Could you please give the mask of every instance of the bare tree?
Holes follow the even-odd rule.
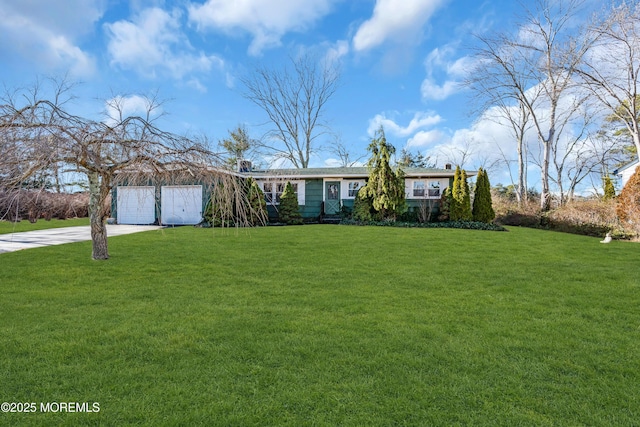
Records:
[[[555,183],[558,189],[560,205],[563,205],[572,199],[577,185],[595,169],[598,160],[590,149],[588,139],[588,127],[593,120],[592,109],[588,107],[574,105],[585,101],[583,99],[574,99],[573,103],[568,110],[582,110],[582,115],[576,117],[576,121],[569,122],[565,121],[559,124],[558,133],[559,137],[554,140],[551,145],[551,157],[556,176],[550,174],[550,179]],[[574,130],[565,132],[565,128],[571,126]],[[572,118],[573,114],[565,116],[566,120]]]
[[[267,115],[274,128],[268,134],[268,140],[274,142],[264,142],[263,147],[274,153],[276,158],[289,160],[296,168],[308,168],[310,157],[317,145],[318,138],[328,131],[323,119],[326,105],[336,92],[339,82],[339,70],[333,66],[326,63],[322,65],[309,56],[302,56],[291,61],[291,67],[280,69],[274,69],[259,67],[251,74],[240,79],[245,87],[244,97],[260,107]]]
[[[330,146],[328,151],[333,154],[337,156],[341,167],[350,167],[355,166],[359,162],[367,156],[362,155],[354,159],[352,154],[348,147],[345,145],[340,136],[335,136],[333,141]]]
[[[502,126],[507,126],[511,135],[515,140],[518,171],[516,189],[516,200],[521,205],[527,198],[527,156],[526,135],[532,125],[531,113],[526,103],[535,104],[541,88],[535,86],[529,90],[530,80],[530,73],[526,73],[527,63],[517,52],[518,47],[510,42],[511,38],[503,34],[493,38],[481,36],[476,36],[480,43],[475,53],[476,65],[465,82],[475,93],[480,105],[480,109],[485,112],[483,116]],[[510,163],[509,156],[500,149],[506,163]]]
[[[208,147],[184,137],[163,131],[152,123],[153,110],[159,106],[155,98],[146,98],[146,112],[141,116],[129,116],[125,114],[123,102],[116,100],[107,105],[111,114],[103,121],[96,121],[69,113],[65,104],[70,98],[68,85],[63,81],[57,85],[51,97],[42,97],[39,90],[6,96],[0,103],[0,141],[12,146],[12,156],[0,156],[0,188],[16,188],[24,181],[56,164],[87,176],[89,187],[89,209],[92,243],[92,258],[106,260],[109,256],[107,242],[106,221],[109,211],[107,201],[113,186],[121,182],[133,184],[155,178],[174,181],[185,175],[213,181],[229,181],[231,186],[236,181],[225,174],[216,173],[212,166],[216,161]]]
[[[450,144],[438,147],[434,153],[436,157],[436,163],[438,163],[438,158],[444,158],[444,163],[447,163],[460,166],[463,169],[470,158],[472,158],[475,153],[477,148],[474,140],[472,139],[466,139],[459,145]]]
[[[640,107],[638,87],[640,72],[640,5],[636,2],[621,1],[620,5],[611,8],[604,18],[594,23],[590,29],[596,42],[582,64],[576,70],[586,87],[612,115],[610,120],[614,119],[624,125],[636,149],[638,159],[640,159]]]
[[[541,206],[542,211],[550,210],[551,202],[549,171],[552,147],[561,136],[561,129],[565,123],[569,123],[581,105],[578,101],[571,108],[569,103],[563,102],[566,97],[573,97],[572,90],[575,85],[574,75],[591,43],[581,30],[574,27],[576,14],[582,4],[580,0],[555,1],[545,0],[536,0],[535,10],[526,10],[526,16],[516,36],[505,34],[491,40],[486,39],[481,52],[493,61],[497,61],[502,70],[505,84],[510,97],[515,100],[516,104],[526,109],[541,146],[541,179],[542,183]],[[498,79],[498,93],[503,89]],[[497,99],[505,99],[499,95]]]

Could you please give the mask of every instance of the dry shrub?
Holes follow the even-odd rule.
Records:
[[[627,223],[621,223],[616,214],[616,200],[582,199],[573,201],[544,214],[540,212],[538,201],[532,200],[520,207],[516,201],[503,197],[498,194],[493,194],[493,205],[496,212],[496,222],[502,225],[520,226],[545,229],[576,234],[602,237],[609,231],[616,239],[631,239],[640,237],[640,227],[635,228]]]
[[[611,232],[614,237],[621,238],[630,238],[637,233],[623,227],[616,214],[616,202],[612,200],[586,199],[588,200],[575,200],[546,214],[542,223],[548,228],[554,230],[592,236],[604,236],[607,232]]]
[[[638,234],[640,235],[640,166],[639,166],[623,188],[617,199],[616,210],[617,215],[625,226],[632,229]]]
[[[64,219],[88,216],[88,205],[89,197],[87,193],[68,194],[64,193],[52,193],[44,191],[32,190],[0,190],[0,219],[15,221],[28,220],[35,223],[38,219],[44,219],[49,220],[53,218]]]
[[[526,202],[520,207],[516,200],[501,195],[496,192],[492,191],[492,206],[496,215],[495,222],[502,225],[520,226],[529,227],[538,227],[540,224],[539,201],[533,200]]]

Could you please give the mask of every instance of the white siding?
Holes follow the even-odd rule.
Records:
[[[635,172],[636,168],[640,165],[640,163],[636,162],[625,169],[620,173],[621,179],[621,188],[623,188],[631,177]]]

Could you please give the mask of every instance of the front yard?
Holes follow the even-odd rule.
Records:
[[[604,246],[594,238],[512,227],[509,232],[317,225],[297,227],[270,227],[243,231],[183,227],[110,238],[111,260],[102,263],[90,260],[91,242],[0,254],[0,379],[3,402],[99,402],[99,413],[1,413],[0,424],[186,425],[634,425],[640,418],[640,280],[638,273],[639,245],[619,242]]]

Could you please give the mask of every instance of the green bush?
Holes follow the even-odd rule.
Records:
[[[469,221],[473,218],[471,208],[469,186],[467,182],[467,178],[466,171],[457,166],[455,171],[450,208],[450,220],[455,221]]]
[[[440,208],[438,217],[438,221],[444,222],[445,221],[449,221],[450,217],[450,209],[452,202],[452,195],[451,190],[448,186],[442,194],[440,200]]]
[[[507,231],[505,228],[497,224],[471,221],[456,221],[434,222],[413,222],[391,221],[368,221],[344,220],[339,223],[343,225],[370,226],[384,226],[408,228],[445,228],[468,229],[494,231]]]
[[[480,168],[478,172],[475,189],[472,213],[473,219],[475,221],[490,223],[495,219],[495,212],[492,206],[490,183],[486,171]]]
[[[371,197],[365,195],[365,192],[359,191],[356,196],[354,203],[352,214],[352,218],[356,221],[374,221],[375,211],[373,207],[373,202]]]
[[[418,207],[412,207],[398,217],[398,222],[420,222],[420,208]]]
[[[204,210],[203,216],[204,220],[209,226],[214,227],[226,227],[233,226],[233,223],[229,217],[224,214],[224,210],[220,208],[217,203],[213,203],[211,198],[207,203]]]
[[[295,225],[304,224],[300,212],[297,197],[290,182],[288,181],[280,198],[278,210],[279,222],[289,225]]]
[[[268,217],[267,206],[264,194],[255,180],[251,177],[246,180],[247,198],[249,206],[249,211],[247,215],[247,220],[251,226],[264,225],[268,223]]]
[[[609,200],[615,198],[616,195],[615,190],[612,179],[609,175],[608,175],[603,178],[604,200]]]

